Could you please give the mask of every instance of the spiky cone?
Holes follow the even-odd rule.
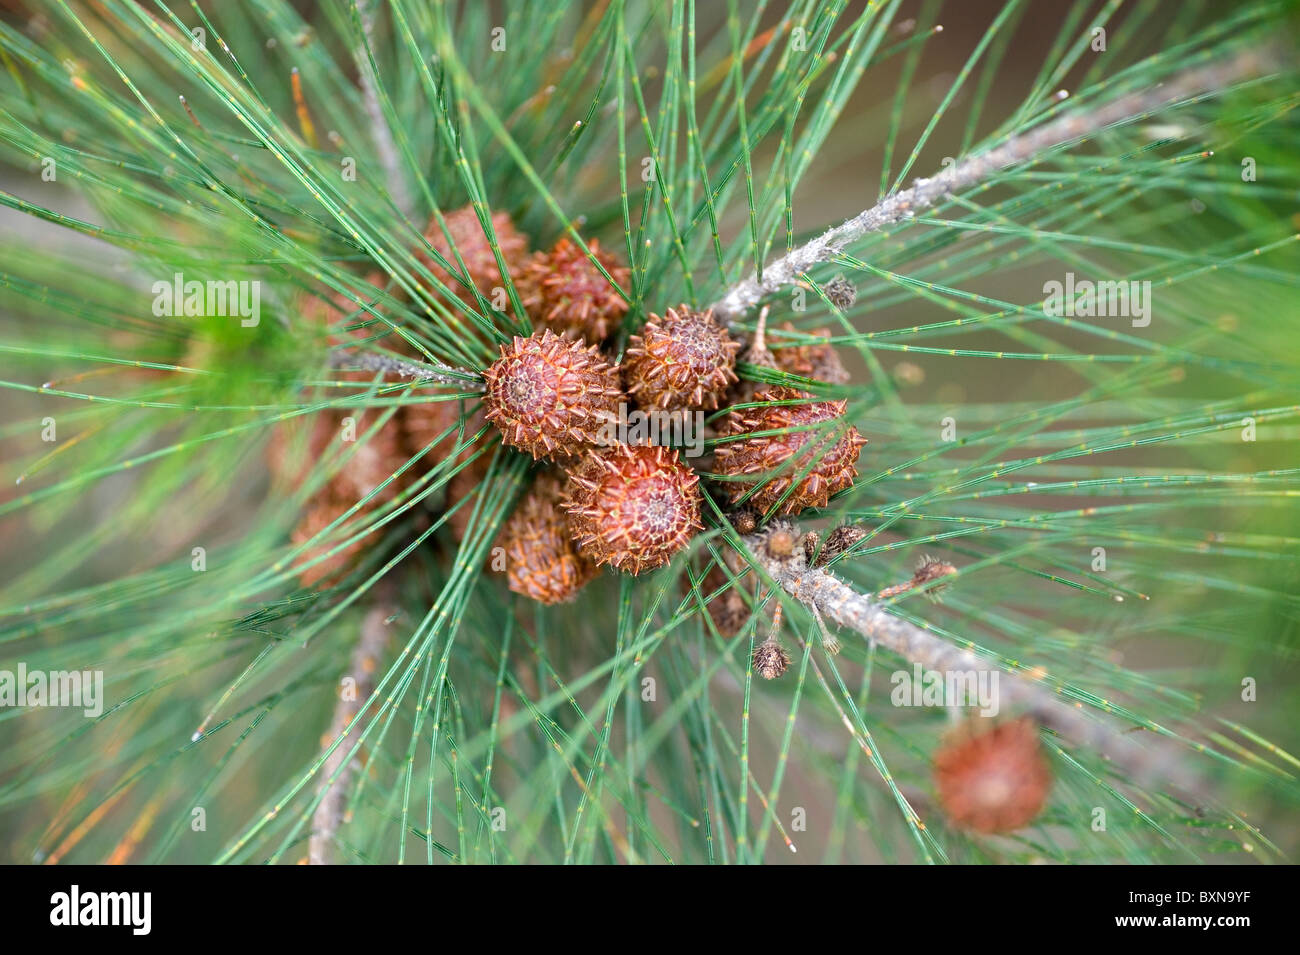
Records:
[[[846,384],[851,378],[842,364],[834,347],[828,343],[802,343],[778,345],[779,339],[774,336],[772,355],[778,368],[787,373],[832,384]],[[830,329],[822,328],[808,334],[811,336],[830,338]],[[787,322],[782,325],[782,330],[788,332],[797,331],[791,323]]]
[[[959,827],[986,834],[1009,832],[1024,827],[1037,817],[1045,804],[1051,785],[1051,771],[1040,744],[1037,727],[1032,719],[1022,717],[988,726],[977,726],[973,720],[953,731],[936,752],[933,759],[934,777],[940,804],[950,820]]]
[[[625,390],[641,408],[676,412],[693,409],[716,410],[730,386],[738,381],[734,368],[740,345],[714,318],[712,310],[696,311],[683,304],[679,309],[669,308],[663,318],[652,314],[640,334],[631,337],[622,365]]]
[[[436,262],[422,245],[415,250],[417,258],[435,278],[463,300],[472,299],[465,291],[456,252],[464,263],[465,275],[481,293],[489,297],[493,289],[504,284],[494,251],[472,205],[467,205],[444,215],[445,233],[436,216],[432,216],[423,237],[454,269],[454,273]],[[517,229],[508,213],[499,211],[492,214],[491,223],[502,258],[512,279],[528,257],[528,241]]]
[[[548,328],[565,337],[579,339],[598,346],[617,331],[628,306],[616,287],[627,286],[632,272],[610,254],[600,250],[598,240],[593,239],[587,244],[592,256],[602,265],[615,284],[610,283],[581,248],[566,238],[561,238],[550,251],[533,254],[515,281],[521,302],[535,326]]]
[[[359,502],[373,494],[348,521],[349,527],[397,497],[405,483],[399,479],[384,485],[408,460],[407,448],[400,426],[390,419],[363,443],[359,443],[337,471],[312,495],[291,535],[294,546],[304,545]],[[327,453],[330,443],[343,438],[346,412],[331,410],[314,415],[305,453],[300,457],[290,458],[287,453],[295,444],[292,433],[296,426],[286,423],[268,446],[268,463],[277,479],[292,489],[300,487],[307,478],[315,461]],[[346,570],[365,549],[374,544],[375,537],[370,535],[355,542],[301,572],[300,579],[305,587],[334,577]],[[335,541],[315,544],[300,558],[300,562],[307,562],[333,549]],[[349,432],[359,441],[371,424],[358,419]]]
[[[506,444],[531,454],[534,458],[564,462],[579,458],[588,448],[610,442],[621,402],[625,401],[617,369],[604,360],[596,347],[560,337],[547,328],[526,338],[516,336],[510,345],[501,347],[501,357],[484,372],[486,418],[499,429]]]
[[[635,575],[662,566],[683,549],[697,530],[704,529],[700,519],[701,495],[698,476],[682,462],[678,452],[664,447],[618,445],[590,452],[580,464],[570,472],[566,504],[571,530],[581,552],[600,565],[608,565]]]
[[[508,587],[512,591],[547,605],[571,601],[582,587],[599,573],[597,565],[581,553],[572,538],[567,514],[561,505],[564,497],[564,482],[555,474],[545,473],[539,476],[532,487],[519,503],[503,528],[499,543],[504,548]]]
[[[722,484],[734,503],[740,501],[752,488],[757,490],[745,500],[750,507],[764,512],[776,506],[776,514],[797,514],[809,507],[825,507],[830,496],[852,486],[861,447],[868,442],[851,426],[842,422],[848,403],[842,400],[734,409],[728,413],[718,429],[719,438],[742,436],[737,440],[720,443],[714,450],[712,469],[717,475],[739,479]],[[796,401],[808,398],[804,393],[785,387],[770,387],[755,394],[754,401]],[[760,432],[804,428],[771,435]]]

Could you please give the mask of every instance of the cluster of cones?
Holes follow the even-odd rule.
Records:
[[[734,368],[742,346],[710,312],[684,305],[651,315],[617,364],[604,348],[617,325],[608,321],[556,333],[547,325],[529,337],[515,337],[484,375],[486,418],[499,428],[504,443],[550,464],[549,479],[538,481],[504,529],[509,588],[546,604],[569,600],[604,564],[635,575],[664,565],[685,547],[701,524],[701,474],[676,447],[628,442],[616,437],[631,408],[687,428],[703,420],[703,413],[727,409],[713,433],[718,443],[706,474],[730,504],[786,516],[826,504],[831,495],[852,486],[863,438],[845,421],[846,401],[820,401],[797,389],[741,383]],[[841,384],[848,379],[829,344],[802,344],[769,350],[760,342],[746,353],[746,360]]]
[[[501,287],[503,262],[536,332],[512,340],[484,373],[484,399],[467,420],[461,401],[433,400],[396,408],[368,440],[342,452],[342,464],[311,498],[292,537],[303,546],[346,513],[367,516],[392,503],[423,468],[394,477],[415,454],[439,462],[490,421],[503,443],[544,463],[501,531],[509,589],[547,605],[569,600],[606,565],[635,575],[667,564],[701,528],[702,475],[675,447],[611,440],[623,415],[632,408],[679,417],[724,410],[710,436],[717,440],[704,475],[730,507],[736,529],[748,534],[765,515],[794,516],[852,485],[863,438],[845,420],[846,402],[821,400],[796,388],[740,381],[735,370],[743,345],[710,313],[684,305],[651,315],[617,360],[613,350],[628,306],[619,291],[631,273],[593,240],[585,251],[565,238],[548,251],[529,254],[527,241],[503,212],[492,216],[495,245],[487,241],[475,210],[466,206],[430,226],[426,239],[456,271],[421,253],[427,270],[451,289],[470,281],[487,298]],[[1051,783],[1032,720],[1019,720],[951,733],[934,756],[935,788],[944,811],[956,825],[986,834],[1019,828],[1039,815]],[[742,356],[747,363],[834,385],[849,379],[824,330],[800,337],[789,324],[765,337],[761,329]],[[707,610],[720,634],[732,637],[748,622],[752,608],[740,591],[757,583],[739,557],[709,571],[702,584]],[[454,538],[463,538],[470,509],[464,502],[486,475],[490,454],[478,454],[448,480],[444,504]],[[312,417],[305,460],[314,463],[347,428],[362,435],[377,419],[333,410]],[[342,573],[374,538],[363,538],[329,554],[323,545],[309,550],[302,579],[307,586]],[[301,486],[313,469],[286,454],[287,440],[271,443],[272,470],[292,486]],[[308,305],[311,319],[327,326],[358,310],[351,298],[340,296]],[[880,593],[889,598],[956,572],[950,565],[927,559],[911,581]],[[756,671],[769,678],[783,674],[790,659],[770,638],[755,654]],[[856,541],[853,528],[841,528],[807,556],[811,565],[821,564]],[[852,287],[833,283],[822,290],[836,302],[851,300]],[[360,328],[331,337],[334,346],[375,336]],[[460,449],[458,465],[478,449]],[[342,373],[370,382],[372,373]]]
[[[617,363],[611,351],[628,308],[619,288],[628,284],[631,271],[592,240],[585,250],[563,238],[548,251],[529,254],[527,241],[503,212],[491,217],[496,246],[489,242],[473,208],[464,207],[431,224],[425,239],[456,272],[423,251],[420,256],[431,274],[452,289],[470,281],[486,298],[501,287],[503,262],[536,332],[503,345],[500,358],[485,371],[485,399],[464,430],[477,433],[486,419],[498,429],[502,442],[547,463],[501,533],[510,589],[547,604],[570,600],[603,564],[635,575],[664,565],[702,528],[700,475],[675,447],[622,441],[617,428],[632,409],[657,412],[685,423],[694,412],[711,412],[737,405],[718,422],[710,472],[723,496],[756,511],[790,515],[820,505],[853,483],[858,452],[866,440],[844,421],[845,401],[817,401],[802,390],[740,382],[734,370],[742,346],[711,313],[684,305],[651,315]],[[302,545],[351,509],[364,518],[391,501],[417,476],[388,481],[412,455],[424,451],[429,462],[445,459],[457,441],[463,410],[459,401],[435,400],[400,407],[372,438],[370,451],[353,453],[308,504],[293,538]],[[849,380],[832,347],[786,328],[790,343],[768,349],[760,338],[745,354],[745,360],[836,385]],[[454,537],[461,539],[469,510],[462,500],[481,482],[491,456],[480,453],[449,480],[445,504]],[[365,544],[364,538],[330,554],[323,547],[308,551],[305,585],[329,579],[350,565]],[[356,431],[367,425],[341,410],[317,414],[308,445],[313,461],[348,424]],[[345,295],[312,302],[310,316],[324,326],[360,309]],[[306,476],[273,453],[275,471],[294,487]],[[344,345],[376,335],[364,327],[333,335],[331,344]],[[341,373],[369,381],[370,373]]]

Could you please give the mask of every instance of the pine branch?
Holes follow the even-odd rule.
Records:
[[[373,692],[375,679],[388,638],[387,621],[395,611],[394,594],[390,586],[386,593],[378,594],[375,602],[364,616],[359,640],[352,653],[347,674],[355,681],[351,694],[339,700],[324,738],[327,746],[343,736]],[[318,792],[323,793],[313,815],[309,845],[309,862],[313,865],[331,864],[334,860],[334,839],[345,819],[347,798],[361,761],[353,758],[355,746],[341,739],[326,759],[321,771],[321,781]]]
[[[392,133],[379,101],[377,88],[366,46],[373,52],[375,16],[367,0],[356,0],[356,7],[365,37],[365,44],[358,46],[354,52],[365,110],[369,120],[371,133],[385,177],[389,195],[400,213],[409,218],[414,212],[414,207],[401,166]]]
[[[433,365],[372,352],[349,350],[342,350],[331,353],[330,366],[336,369],[373,371],[464,387],[470,390],[482,390],[478,375],[466,369],[442,365]]]
[[[971,650],[953,645],[941,637],[895,615],[870,596],[859,593],[825,569],[808,566],[803,547],[777,548],[768,546],[769,536],[789,528],[779,524],[743,539],[761,567],[781,589],[814,612],[865,637],[926,670],[944,673],[955,671],[987,671],[995,667]],[[1078,745],[1096,750],[1131,777],[1131,782],[1140,787],[1173,787],[1198,797],[1205,792],[1205,781],[1185,767],[1184,752],[1164,741],[1155,746],[1141,746],[1120,729],[1085,716],[1081,710],[1062,702],[1056,693],[1018,675],[999,669],[999,706],[1016,708],[1034,716],[1040,723]]]
[[[1127,94],[1090,111],[1073,113],[1014,137],[988,151],[952,164],[931,178],[917,178],[909,188],[894,193],[872,207],[828,231],[764,268],[760,279],[757,273],[736,285],[711,306],[717,315],[730,323],[771,294],[800,280],[810,268],[833,257],[852,242],[912,217],[957,192],[995,176],[1005,168],[1031,161],[1048,151],[1111,127],[1139,119],[1172,103],[1225,89],[1234,82],[1264,73],[1276,59],[1271,50],[1250,49],[1230,59],[1187,70],[1166,83]]]

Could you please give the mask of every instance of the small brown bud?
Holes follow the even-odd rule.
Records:
[[[793,552],[796,541],[794,534],[786,528],[780,528],[773,531],[767,538],[766,545],[769,554],[776,558],[788,558]]]
[[[757,519],[753,512],[746,509],[742,509],[730,515],[730,519],[733,527],[740,535],[745,536],[753,533],[757,528]]]
[[[956,567],[951,564],[927,555],[923,557],[913,577],[913,585],[918,587],[957,573]],[[934,592],[940,588],[934,588],[931,592]]]
[[[773,680],[784,674],[788,669],[791,661],[789,655],[781,645],[774,641],[767,641],[757,647],[753,655],[753,668],[764,680]]]
[[[910,583],[912,588],[919,588],[929,584],[925,591],[925,596],[932,601],[939,601],[946,586],[946,582],[934,583],[957,573],[956,567],[951,564],[927,555],[923,557],[916,570]]]
[[[802,541],[806,564],[816,567],[819,555],[820,537],[815,531],[809,531],[804,536]]]
[[[856,544],[867,537],[868,533],[860,527],[852,524],[845,524],[834,529],[828,537],[825,545],[817,556],[813,566],[821,566],[830,562],[850,549]]]
[[[823,291],[831,302],[842,311],[851,308],[857,298],[857,287],[842,274],[837,276],[823,286]]]
[[[927,555],[923,557],[912,578],[906,582],[886,588],[878,593],[879,598],[890,598],[958,573],[956,567],[951,564]],[[945,585],[939,584],[928,588],[926,595],[936,601]]]

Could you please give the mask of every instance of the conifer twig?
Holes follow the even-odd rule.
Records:
[[[786,552],[766,547],[767,531],[742,539],[759,563],[781,589],[820,616],[848,628],[925,670],[941,672],[998,670],[999,676],[999,707],[1015,707],[1077,745],[1095,750],[1130,775],[1139,786],[1174,787],[1197,797],[1204,793],[1204,780],[1186,768],[1183,752],[1162,740],[1158,746],[1141,746],[1121,729],[1086,716],[1083,711],[1062,701],[1054,691],[1038,686],[1029,679],[997,668],[992,662],[889,612],[884,604],[857,591],[831,573],[819,567],[809,567],[802,547]]]
[[[388,194],[399,211],[409,218],[415,210],[402,169],[390,127],[381,107],[375,82],[365,44],[374,50],[374,14],[367,0],[356,0],[356,7],[365,37],[365,43],[355,48],[354,55],[365,109],[369,122],[371,133],[386,180]]]
[[[342,736],[374,691],[375,679],[388,638],[388,621],[395,611],[395,595],[390,585],[377,593],[375,602],[364,615],[359,639],[352,653],[347,674],[355,681],[350,693],[342,696],[336,706],[324,739],[327,745]],[[320,800],[313,814],[308,858],[311,865],[331,864],[334,860],[334,840],[345,819],[347,799],[360,765],[360,758],[352,758],[353,742],[344,738],[330,753],[321,769]]]
[[[773,293],[799,280],[808,269],[837,255],[844,247],[868,234],[908,219],[952,194],[994,176],[1006,167],[1029,162],[1044,152],[1118,124],[1138,119],[1171,103],[1224,89],[1234,82],[1263,72],[1275,59],[1269,50],[1248,49],[1229,59],[1186,70],[1165,83],[1127,94],[1089,110],[1080,110],[1013,137],[993,149],[953,163],[930,179],[917,178],[910,187],[893,193],[875,205],[764,267],[761,279],[756,273],[729,289],[725,295],[711,306],[718,316],[730,323]]]
[[[373,371],[464,387],[470,390],[482,390],[480,376],[469,370],[450,366],[429,364],[377,353],[355,350],[341,350],[331,353],[330,366],[337,369]]]

